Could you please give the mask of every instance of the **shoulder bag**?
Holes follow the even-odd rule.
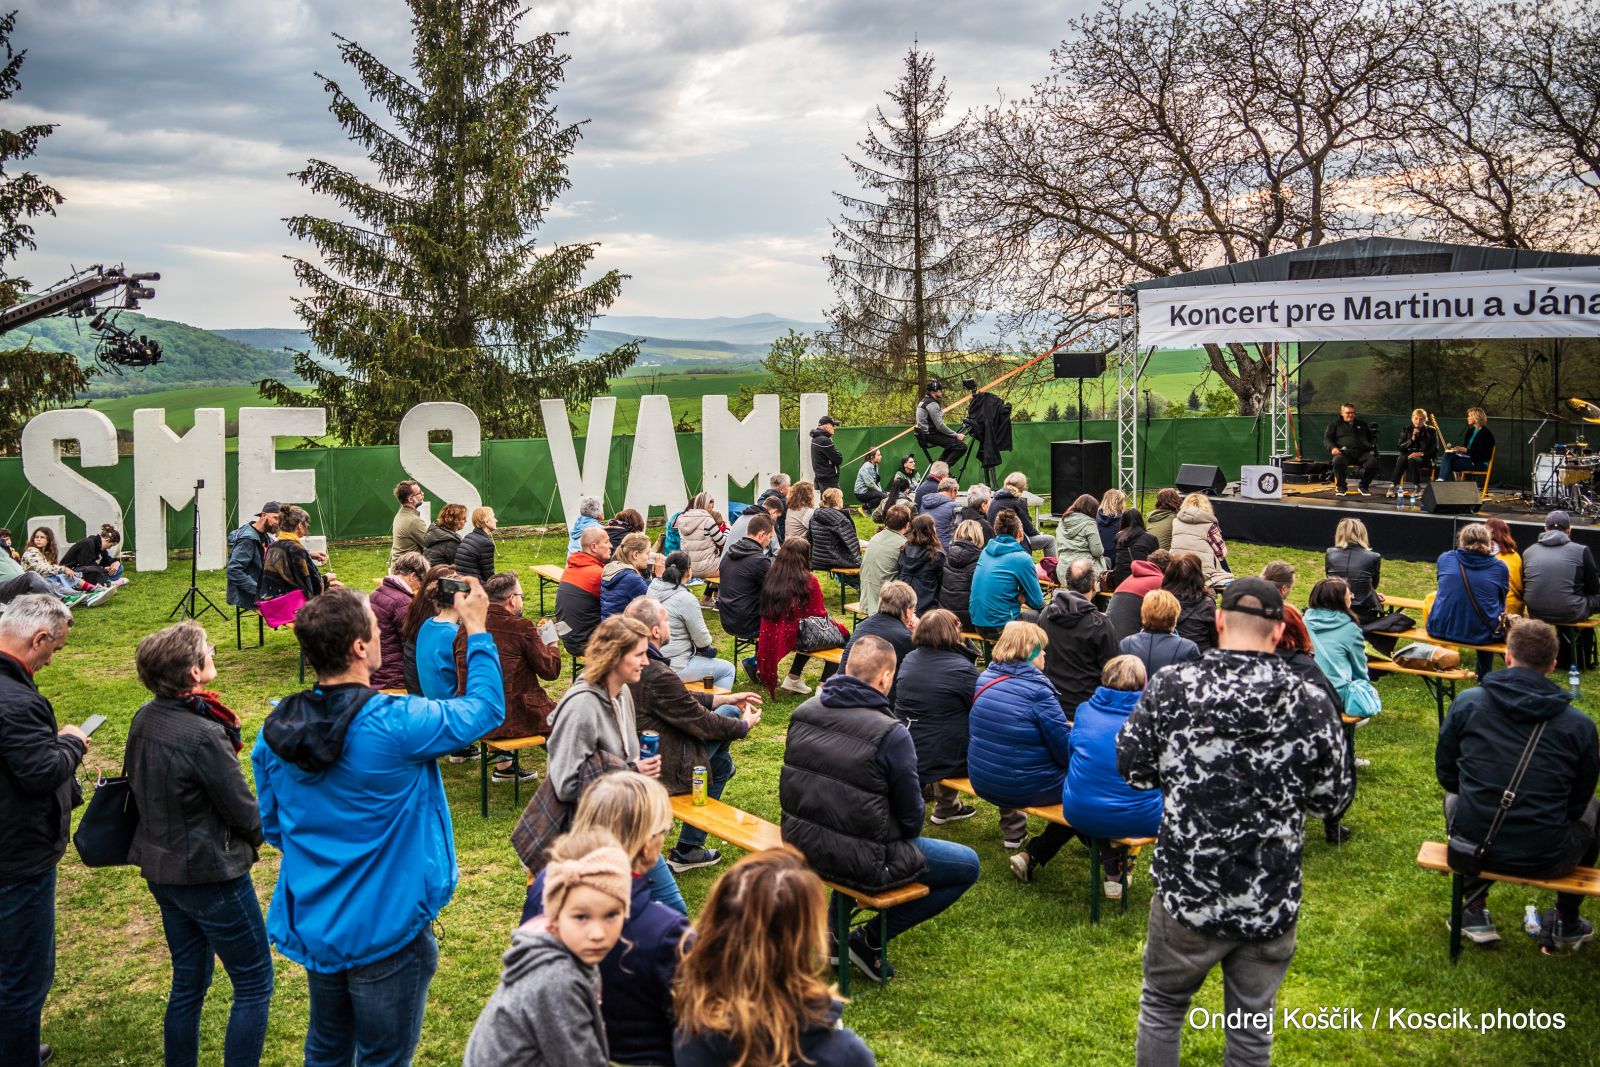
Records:
[[[799,620],[797,630],[797,651],[803,654],[809,654],[843,647],[843,641],[837,627],[828,616],[810,616]]]
[[[1505,613],[1501,614],[1497,621],[1491,622],[1477,603],[1470,584],[1464,562],[1458,557],[1458,564],[1467,600],[1483,625],[1493,634],[1497,636],[1503,634],[1507,627],[1508,617]]]
[[[129,779],[125,776],[109,778],[102,775],[97,781],[94,792],[73,836],[73,843],[84,865],[91,868],[127,865],[130,848],[139,823],[139,817]]]
[[[1478,877],[1483,870],[1484,858],[1499,832],[1506,815],[1516,798],[1516,794],[1547,723],[1542,720],[1534,729],[1522,753],[1511,779],[1501,797],[1497,810],[1481,843],[1476,843],[1458,835],[1452,830],[1449,834],[1447,848],[1447,863],[1453,871],[1471,877]]]

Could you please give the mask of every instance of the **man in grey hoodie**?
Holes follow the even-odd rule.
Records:
[[[1522,576],[1527,613],[1534,618],[1553,623],[1576,622],[1590,617],[1600,610],[1600,570],[1589,547],[1573,541],[1570,536],[1571,521],[1567,511],[1557,510],[1548,513],[1543,534],[1523,554]]]

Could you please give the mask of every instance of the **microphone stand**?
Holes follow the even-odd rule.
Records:
[[[208,610],[213,611],[226,621],[228,617],[197,585],[197,571],[201,532],[200,523],[200,492],[205,486],[205,480],[199,479],[195,486],[191,563],[189,587],[169,614],[169,620],[182,612],[187,619],[195,619]],[[199,607],[197,601],[204,601],[205,607]]]

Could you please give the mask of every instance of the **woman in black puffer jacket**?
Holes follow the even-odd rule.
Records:
[[[1217,635],[1215,617],[1215,595],[1205,584],[1203,567],[1199,558],[1193,553],[1180,551],[1174,554],[1163,579],[1162,587],[1178,600],[1181,610],[1176,629],[1177,634],[1194,642],[1202,653],[1217,647]]]
[[[860,539],[850,512],[844,510],[842,491],[831,487],[822,494],[822,505],[812,513],[809,530],[809,539],[811,543],[811,566],[813,570],[831,570],[837,568],[859,568],[861,564]]]
[[[919,779],[926,793],[932,793],[936,803],[931,812],[935,824],[964,816],[973,809],[962,804],[956,791],[937,785],[942,778],[967,776],[968,721],[978,676],[975,651],[960,638],[960,623],[952,612],[936,608],[921,617],[913,637],[913,648],[900,665],[895,688],[895,715],[907,723],[916,749]]]
[[[498,526],[493,508],[479,507],[472,512],[471,519],[474,529],[464,537],[456,553],[454,565],[459,576],[473,576],[486,583],[495,572],[495,545],[491,535]]]
[[[984,546],[983,528],[975,521],[968,520],[959,524],[955,529],[949,551],[945,554],[941,586],[938,598],[939,606],[954,613],[959,621],[963,631],[970,631],[972,627],[970,612],[970,594],[973,575]]]
[[[944,556],[936,531],[933,519],[927,515],[920,515],[912,520],[907,532],[906,542],[901,546],[897,566],[897,579],[910,585],[917,595],[916,611],[919,615],[937,606],[942,583]]]

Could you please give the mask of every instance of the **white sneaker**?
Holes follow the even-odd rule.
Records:
[[[778,688],[783,691],[803,695],[809,695],[813,690],[799,678],[792,676],[786,676]]]
[[[1121,900],[1123,893],[1123,888],[1122,883],[1118,880],[1106,880],[1103,884],[1103,890],[1105,899],[1110,900]]]

